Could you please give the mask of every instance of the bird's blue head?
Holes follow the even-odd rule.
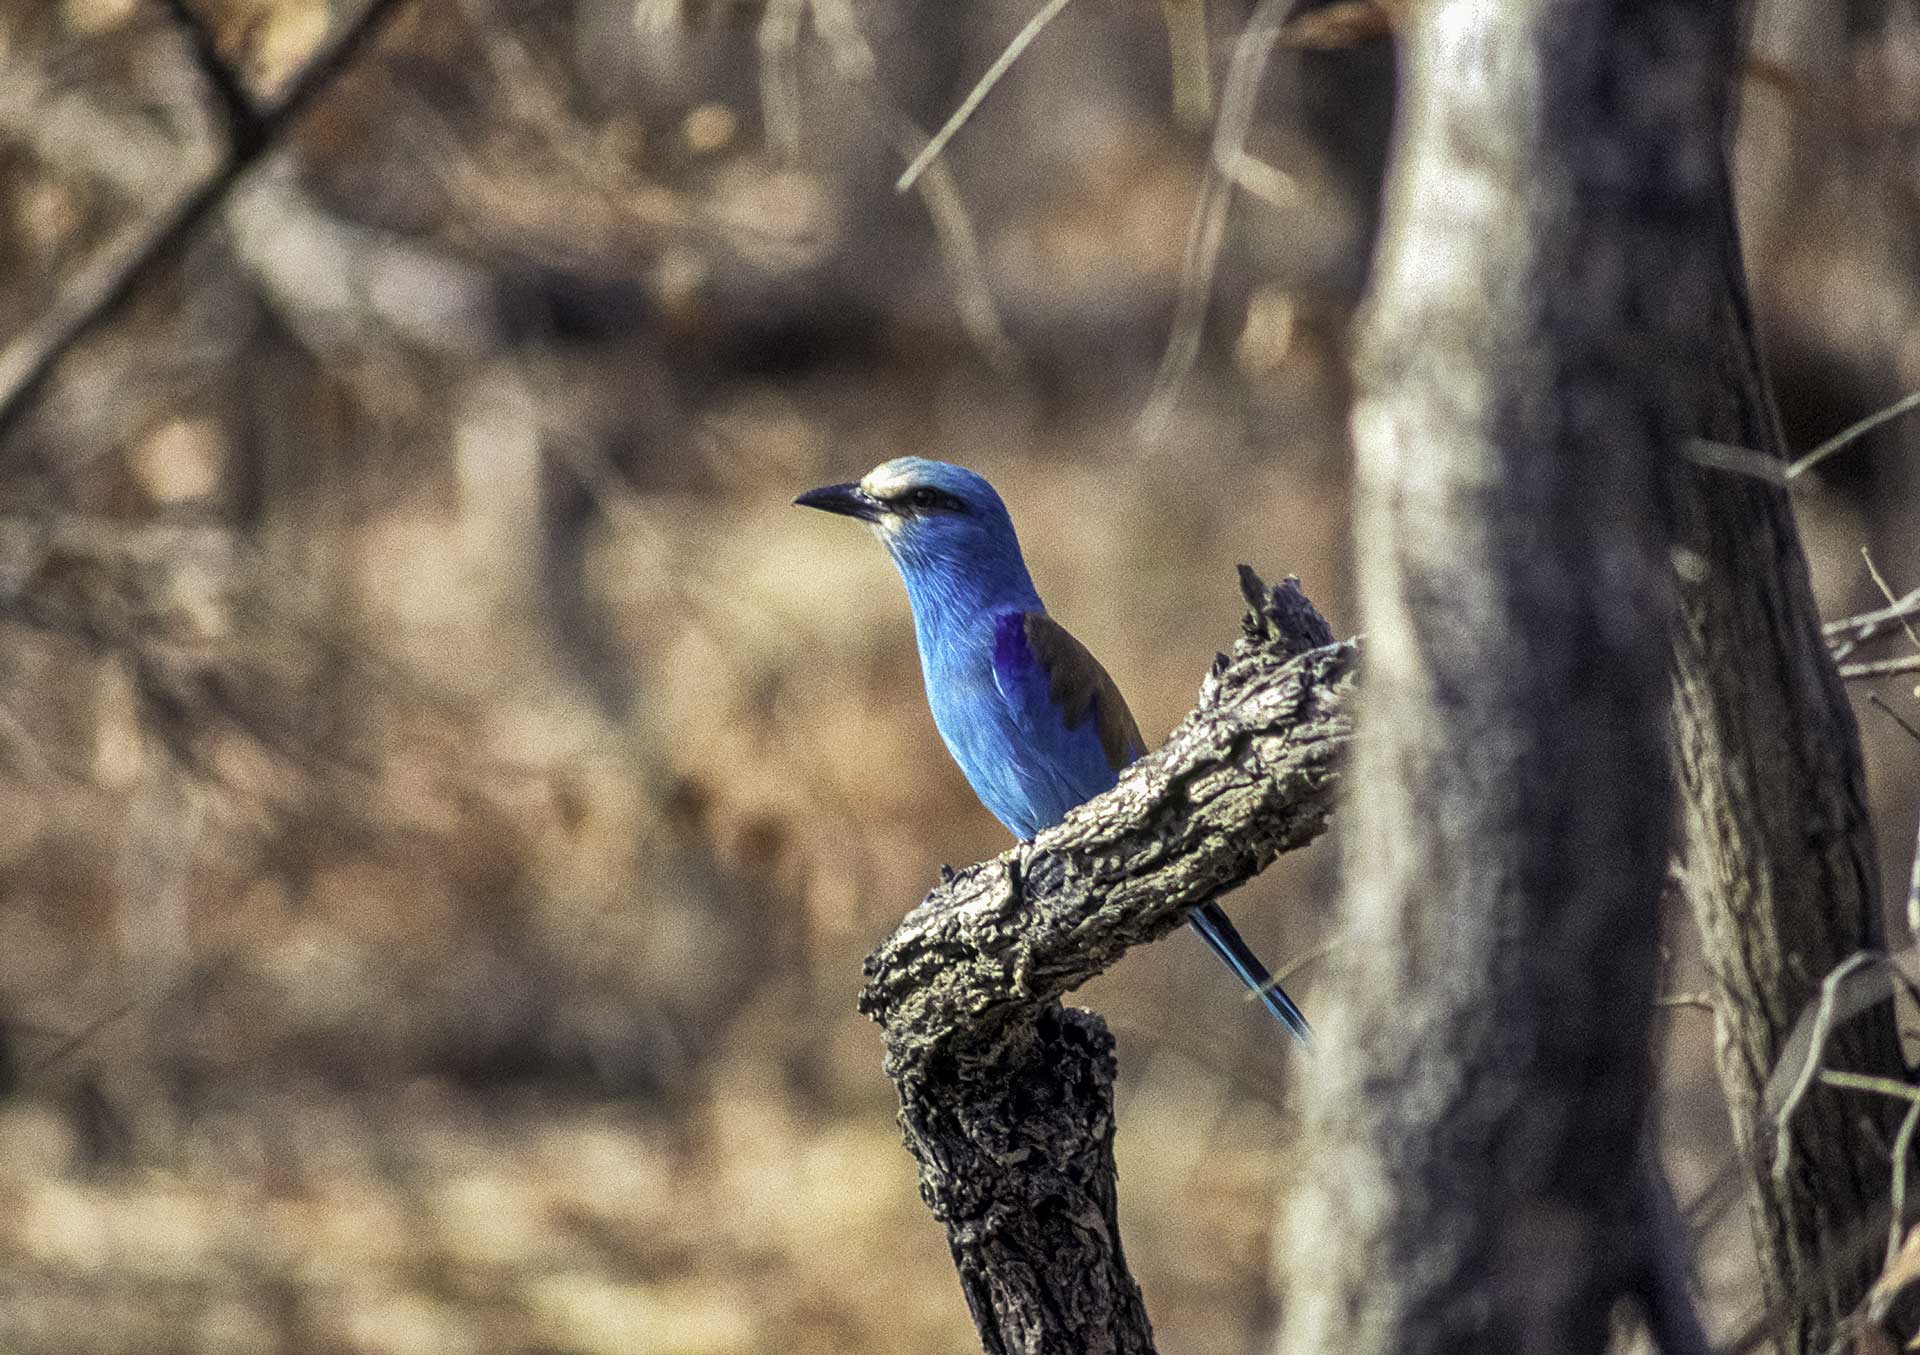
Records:
[[[868,523],[885,546],[906,583],[918,619],[927,613],[978,609],[1039,607],[1008,512],[994,488],[979,474],[953,464],[916,457],[902,457],[882,463],[857,482],[826,486],[798,496],[796,504],[853,517]]]

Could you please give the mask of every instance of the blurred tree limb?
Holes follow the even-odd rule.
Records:
[[[1249,156],[1245,148],[1256,112],[1258,96],[1276,49],[1329,50],[1358,45],[1391,35],[1395,23],[1388,8],[1371,0],[1260,0],[1240,29],[1211,137],[1210,154],[1190,219],[1182,266],[1182,281],[1163,354],[1135,427],[1138,438],[1152,446],[1167,436],[1177,407],[1196,364],[1236,187],[1278,209],[1294,207],[1301,191],[1293,175]]]
[[[982,356],[1004,376],[1017,379],[1027,374],[1026,359],[1007,331],[993,295],[976,230],[953,174],[943,160],[928,162],[912,183],[929,215],[963,328]],[[930,144],[925,133],[894,104],[877,77],[879,62],[863,34],[849,0],[811,0],[816,29],[836,73],[867,102],[876,123],[900,156],[913,160]],[[773,27],[777,11],[770,5],[765,25]],[[782,120],[769,108],[769,127]],[[790,50],[773,68],[792,59]],[[777,87],[787,82],[783,79],[771,82]]]
[[[1060,996],[1114,963],[1128,949],[1174,930],[1191,907],[1221,895],[1319,834],[1331,814],[1340,758],[1352,734],[1348,708],[1356,649],[1338,642],[1292,580],[1270,591],[1243,570],[1250,609],[1241,636],[1203,685],[1196,708],[1160,749],[1135,763],[1116,786],[1025,846],[958,873],[927,897],[869,959],[860,1009],[881,1025],[908,1146],[919,1162],[922,1195],[944,1226],[975,1322],[988,1352],[1151,1351],[1151,1330],[1119,1240],[1113,1157],[1112,1039],[1097,1014],[1060,1007]]]
[[[182,192],[131,240],[103,251],[103,257],[85,269],[68,285],[49,313],[0,353],[0,439],[10,432],[65,354],[118,310],[158,268],[178,255],[202,220],[223,201],[243,174],[279,141],[291,124],[331,85],[401,6],[401,0],[369,0],[357,15],[336,27],[272,102],[260,105],[245,97],[232,76],[210,82],[228,120],[228,153],[203,180]],[[187,16],[191,40],[202,70],[220,61],[199,21],[175,2],[174,14]]]
[[[1357,343],[1355,539],[1367,652],[1346,819],[1346,931],[1367,940],[1335,957],[1309,1089],[1306,1155],[1281,1241],[1285,1352],[1594,1352],[1607,1348],[1614,1305],[1635,1299],[1668,1355],[1706,1347],[1688,1301],[1677,1217],[1646,1148],[1650,1033],[1672,799],[1667,747],[1670,465],[1699,395],[1672,356],[1703,347],[1717,278],[1718,92],[1732,71],[1714,36],[1732,13],[1720,0],[1432,0],[1403,8],[1400,94],[1385,213]]]
[[[225,129],[227,145],[235,157],[250,154],[266,130],[259,108],[234,69],[221,54],[215,33],[194,8],[191,0],[164,0],[165,7],[186,36],[200,76],[217,103]]]

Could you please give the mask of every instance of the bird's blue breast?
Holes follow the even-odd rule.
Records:
[[[1049,674],[1027,640],[1023,610],[983,612],[963,626],[932,634],[921,628],[921,653],[935,725],[980,799],[997,818],[1023,840],[1060,821],[1069,810],[1111,787],[1117,778],[1103,748],[1095,719],[1089,714],[1070,726],[1051,696]]]

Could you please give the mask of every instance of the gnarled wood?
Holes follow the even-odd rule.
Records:
[[[908,1146],[919,1162],[922,1196],[943,1224],[986,1350],[1034,1355],[1151,1351],[1151,1330],[1121,1247],[1115,1201],[1111,1038],[1093,1013],[1061,1009],[1058,998],[1138,946],[1176,928],[1190,908],[1218,897],[1323,830],[1352,726],[1346,710],[1356,651],[1337,642],[1291,580],[1270,593],[1244,573],[1251,608],[1241,637],[1204,683],[1197,706],[1162,748],[1132,765],[1116,786],[1025,846],[959,873],[925,899],[869,959],[861,1009],[882,1025]]]

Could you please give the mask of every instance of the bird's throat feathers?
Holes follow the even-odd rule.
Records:
[[[952,542],[960,550],[928,552],[920,542],[888,541],[889,549],[906,586],[922,656],[932,662],[937,654],[958,648],[991,647],[994,618],[1004,612],[1044,610],[1016,545],[1004,551],[991,548],[966,550],[968,543]]]
[[[994,617],[1008,611],[1044,610],[1023,559],[1011,524],[1002,517],[999,521],[949,519],[909,523],[904,530],[876,530],[899,571],[908,594],[922,658],[934,667],[958,657],[959,652],[979,648],[990,651]]]

